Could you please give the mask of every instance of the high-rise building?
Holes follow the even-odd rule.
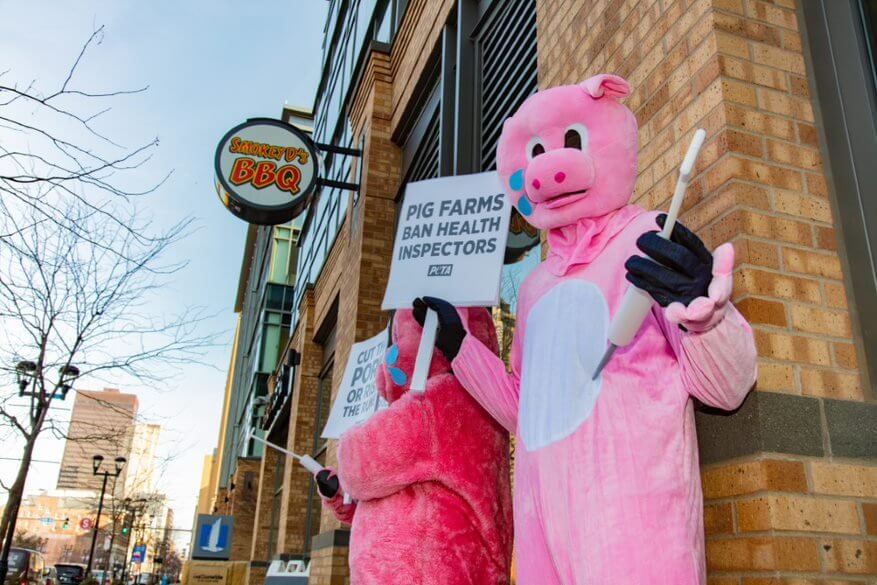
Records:
[[[214,466],[216,459],[214,454],[204,456],[201,481],[199,488],[199,496],[196,510],[196,514],[210,514],[212,510],[210,498],[216,487],[215,480]]]
[[[135,494],[149,493],[155,491],[158,475],[157,451],[161,427],[156,424],[139,423],[134,426],[130,452],[128,456],[127,470],[124,489],[126,494],[130,495]]]
[[[78,391],[74,403],[57,484],[58,489],[101,490],[102,477],[93,473],[93,456],[98,455],[104,456],[105,466],[112,466],[112,461],[117,457],[129,458],[134,432],[134,423],[138,407],[137,395],[123,393],[116,389],[106,389],[102,391]],[[113,486],[108,484],[108,491],[120,496],[126,485],[129,468],[127,464]]]

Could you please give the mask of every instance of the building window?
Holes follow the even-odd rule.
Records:
[[[504,120],[537,90],[537,62],[536,9],[535,0],[482,0],[479,4],[479,12],[483,13],[475,27],[474,47],[477,65],[476,72],[477,81],[476,114],[478,131],[475,136],[481,171],[495,169],[496,147]]]
[[[822,151],[831,182],[833,214],[846,270],[844,276],[862,372],[872,397],[877,396],[877,327],[872,326],[877,322],[877,265],[877,196],[877,167],[873,164],[877,157],[877,92],[874,69],[875,35],[874,28],[875,0],[814,0],[802,4],[813,74],[814,102],[819,115]]]
[[[352,131],[346,113],[347,104],[352,94],[354,83],[374,40],[383,43],[391,43],[396,29],[407,4],[406,0],[332,0],[328,11],[323,48],[323,74],[314,109],[315,113],[314,136],[316,142],[329,143],[345,147],[353,147]],[[294,332],[298,322],[298,307],[308,284],[314,283],[321,272],[329,252],[345,220],[350,195],[349,191],[325,188],[320,190],[308,213],[299,246],[295,300],[291,326]],[[325,176],[340,181],[349,181],[351,173],[351,157],[327,155],[325,159]]]
[[[871,81],[872,86],[877,89],[877,54],[877,28],[874,27],[877,25],[877,0],[859,0],[861,19],[865,34],[865,40],[867,52],[867,56],[870,67]]]
[[[403,174],[406,183],[434,178],[440,176],[440,153],[439,149],[440,135],[440,119],[438,103],[439,92],[437,83],[431,96],[424,107],[403,147]]]
[[[393,31],[394,15],[393,16],[394,3],[390,0],[384,0],[379,10],[378,15],[375,21],[375,31],[374,40],[381,43],[389,44],[391,41],[391,35]]]

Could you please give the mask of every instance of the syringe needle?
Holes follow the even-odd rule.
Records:
[[[608,363],[618,346],[610,342],[602,358],[597,367],[592,379],[593,382],[598,378],[602,371]]]

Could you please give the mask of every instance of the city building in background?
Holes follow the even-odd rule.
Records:
[[[99,524],[93,563],[94,571],[111,572],[120,578],[123,574],[149,576],[164,571],[162,564],[165,558],[175,558],[177,548],[172,545],[173,512],[160,488],[160,461],[157,453],[161,430],[160,425],[136,422],[138,401],[136,396],[113,389],[101,391],[77,391],[58,477],[58,488],[24,496],[16,529],[20,533],[43,541],[41,549],[48,564],[63,563],[87,564],[98,510],[102,476],[94,476],[92,457],[101,454],[107,461],[123,456],[127,461],[122,473],[108,484]],[[141,547],[142,555],[134,555],[136,547]]]
[[[216,481],[217,475],[215,471],[215,464],[218,460],[216,454],[216,449],[213,454],[204,456],[203,460],[201,480],[199,486],[198,497],[195,510],[193,515],[192,526],[189,539],[187,543],[188,550],[193,550],[195,546],[195,540],[197,532],[197,520],[200,515],[208,515],[214,513],[214,503],[216,495]]]
[[[202,472],[199,488],[199,493],[195,516],[199,514],[210,514],[212,511],[212,498],[215,493],[216,487],[214,469],[214,465],[217,460],[215,454],[205,456],[203,461]]]
[[[170,556],[174,549],[173,525],[174,517],[173,511],[168,505],[166,497],[162,494],[150,494],[145,505],[133,524],[131,528],[131,543],[128,554],[127,574],[133,576],[137,583],[152,583],[151,577],[162,573],[166,559]]]
[[[106,389],[102,391],[78,390],[73,406],[57,483],[57,489],[100,490],[102,478],[93,474],[92,459],[96,455],[102,455],[108,462],[117,457],[129,458],[138,406],[136,395],[123,393],[116,389]],[[128,475],[127,464],[120,476],[107,489],[118,496],[123,495]]]
[[[90,490],[49,490],[24,497],[19,513],[17,531],[22,534],[35,536],[46,541],[42,551],[49,566],[58,563],[87,563],[98,504],[97,494]],[[109,532],[107,528],[112,526],[114,517],[111,506],[107,506],[101,517],[101,528],[96,549],[96,561],[104,560],[109,545]],[[113,543],[117,558],[122,558],[126,543],[121,541]],[[95,567],[102,567],[102,562],[96,562]]]
[[[127,458],[124,494],[132,494],[153,493],[158,489],[158,485],[160,473],[159,462],[157,455],[161,429],[160,424],[138,423],[134,427],[129,454]]]
[[[295,238],[277,238],[278,228],[250,228],[235,311],[240,315],[217,453],[208,492],[211,512],[235,516],[234,560],[249,560],[251,583],[258,585],[270,559],[309,559],[311,584],[348,583],[346,562],[349,528],[322,511],[311,476],[289,458],[248,441],[250,431],[329,466],[336,464],[335,443],[319,438],[351,346],[387,326],[380,304],[389,270],[396,213],[407,181],[493,169],[502,121],[536,89],[575,83],[602,71],[624,75],[634,90],[625,101],[639,122],[639,175],[633,201],[650,209],[667,207],[683,154],[696,127],[709,133],[680,219],[713,247],[730,240],[737,250],[734,302],[752,325],[760,356],[757,388],[736,413],[697,412],[708,564],[711,581],[740,585],[762,579],[857,582],[872,573],[877,559],[873,525],[877,446],[874,426],[863,422],[877,420],[877,280],[874,275],[877,176],[874,123],[877,98],[873,1],[685,0],[602,2],[587,0],[332,0],[329,4],[322,58],[323,73],[314,105],[314,141],[360,151],[359,156],[326,153],[325,178],[359,184],[359,190],[319,189]],[[539,235],[514,216],[502,286],[503,303],[494,315],[506,349],[513,329],[517,286],[540,259]],[[291,242],[282,305],[276,337],[264,336],[268,276],[277,240]]]

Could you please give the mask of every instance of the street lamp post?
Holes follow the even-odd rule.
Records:
[[[99,475],[103,476],[102,486],[99,501],[99,505],[96,519],[94,524],[89,556],[85,574],[86,577],[90,575],[92,568],[96,543],[103,506],[107,482],[109,477],[118,477],[121,473],[126,461],[125,457],[118,457],[114,459],[115,467],[114,471],[99,471],[105,457],[96,454],[93,458],[93,475],[97,476]]]
[[[52,399],[65,400],[68,393],[72,388],[72,384],[80,374],[79,368],[69,364],[59,368],[59,379],[53,388],[51,397],[45,393],[42,362],[38,363],[26,360],[17,362],[15,369],[19,397],[30,397],[32,410],[34,419],[41,421]],[[21,500],[29,468],[30,452],[26,446],[19,473],[19,477],[8,493],[6,517],[8,518],[5,534],[0,535],[2,542],[0,549],[0,584],[5,583],[8,569],[9,552],[12,547]]]

